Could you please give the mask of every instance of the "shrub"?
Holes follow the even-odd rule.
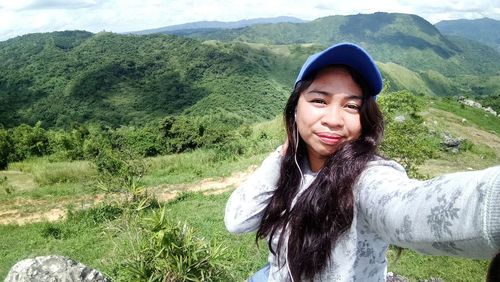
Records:
[[[13,143],[7,131],[3,129],[0,129],[0,169],[6,169],[8,165],[8,162],[9,156],[13,151]]]
[[[117,192],[124,193],[127,201],[134,202],[140,204],[137,208],[141,209],[147,206],[155,204],[155,199],[153,199],[147,194],[147,190],[142,187],[139,183],[140,179],[145,175],[149,167],[149,166],[143,158],[138,158],[128,153],[111,150],[101,150],[98,155],[93,161],[93,163],[98,172],[98,185],[106,192]]]
[[[155,212],[149,217],[144,218],[140,225],[140,235],[136,246],[133,247],[135,253],[123,263],[129,280],[141,281],[228,281],[226,267],[223,263],[222,257],[224,249],[221,245],[216,245],[206,242],[205,239],[196,237],[192,228],[183,223],[179,222],[175,223],[169,220],[165,207],[160,210]]]
[[[48,133],[51,152],[56,155],[65,160],[79,160],[83,159],[84,155],[83,148],[84,142],[88,137],[89,133],[90,133],[86,127],[81,125],[75,125],[73,129],[69,132],[65,131],[49,131]]]
[[[109,204],[102,204],[95,206],[86,210],[70,211],[68,215],[68,221],[72,220],[74,221],[83,222],[89,225],[97,225],[105,222],[114,220],[120,217],[124,211],[124,208],[115,205]]]
[[[40,232],[42,237],[45,238],[62,239],[64,234],[63,229],[59,226],[56,224],[49,223],[45,223]]]
[[[10,130],[12,140],[14,147],[14,151],[11,156],[12,160],[17,161],[23,160],[29,157],[36,156],[41,156],[45,155],[49,153],[49,140],[47,136],[46,132],[41,126],[41,122],[37,122],[35,126],[32,127],[26,124],[21,124],[21,125]]]
[[[380,148],[384,155],[401,163],[411,177],[422,178],[417,169],[424,161],[436,155],[438,148],[435,138],[424,125],[423,119],[418,113],[423,109],[424,103],[421,98],[414,95],[410,92],[406,91],[400,91],[382,95],[378,102],[384,115],[385,125],[385,132],[384,139]]]

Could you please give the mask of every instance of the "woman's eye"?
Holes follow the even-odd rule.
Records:
[[[310,102],[318,104],[326,104],[326,102],[324,100],[320,99],[314,99]]]
[[[355,104],[348,104],[347,103],[346,108],[354,110],[359,111],[360,107],[359,105]]]

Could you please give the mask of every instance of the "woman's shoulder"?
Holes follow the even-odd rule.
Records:
[[[363,174],[369,174],[367,175],[380,173],[382,171],[387,172],[402,173],[406,175],[406,171],[402,165],[395,161],[394,160],[386,159],[380,156],[376,156],[373,160],[368,162],[364,171],[363,170]]]
[[[357,187],[362,188],[369,186],[371,187],[376,186],[380,186],[387,187],[388,184],[396,184],[394,183],[402,184],[408,182],[412,182],[413,180],[409,178],[403,166],[396,161],[387,159],[377,156],[373,160],[368,162],[365,168],[361,174],[358,178]]]

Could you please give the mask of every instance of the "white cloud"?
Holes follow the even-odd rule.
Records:
[[[55,9],[74,9],[87,8],[96,6],[105,1],[87,0],[18,0],[14,1],[3,1],[6,3],[2,3],[0,7],[4,9],[16,11],[36,10]]]
[[[470,19],[485,17],[500,19],[500,0],[455,0],[447,1],[425,0],[384,0],[374,1],[368,0],[350,1],[312,0],[307,1],[289,0],[237,0],[233,1],[221,0],[88,0],[0,0],[0,40],[27,33],[74,29],[87,30],[93,32],[104,30],[116,32],[122,32],[156,28],[164,26],[204,20],[234,21],[244,19],[263,17],[292,16],[308,20],[331,15],[343,15],[363,13],[371,13],[380,11],[391,12],[412,13],[423,17],[432,23],[442,20],[464,18]]]

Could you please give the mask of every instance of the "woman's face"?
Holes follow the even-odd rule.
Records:
[[[363,92],[360,86],[354,82],[350,74],[345,68],[339,67],[328,67],[319,72],[310,86],[301,93],[296,108],[296,121],[298,130],[301,137],[305,142],[307,146],[307,151],[310,165],[313,172],[321,169],[325,162],[337,149],[341,143],[350,140],[356,140],[361,134],[362,128],[360,120],[360,110],[362,103]]]

